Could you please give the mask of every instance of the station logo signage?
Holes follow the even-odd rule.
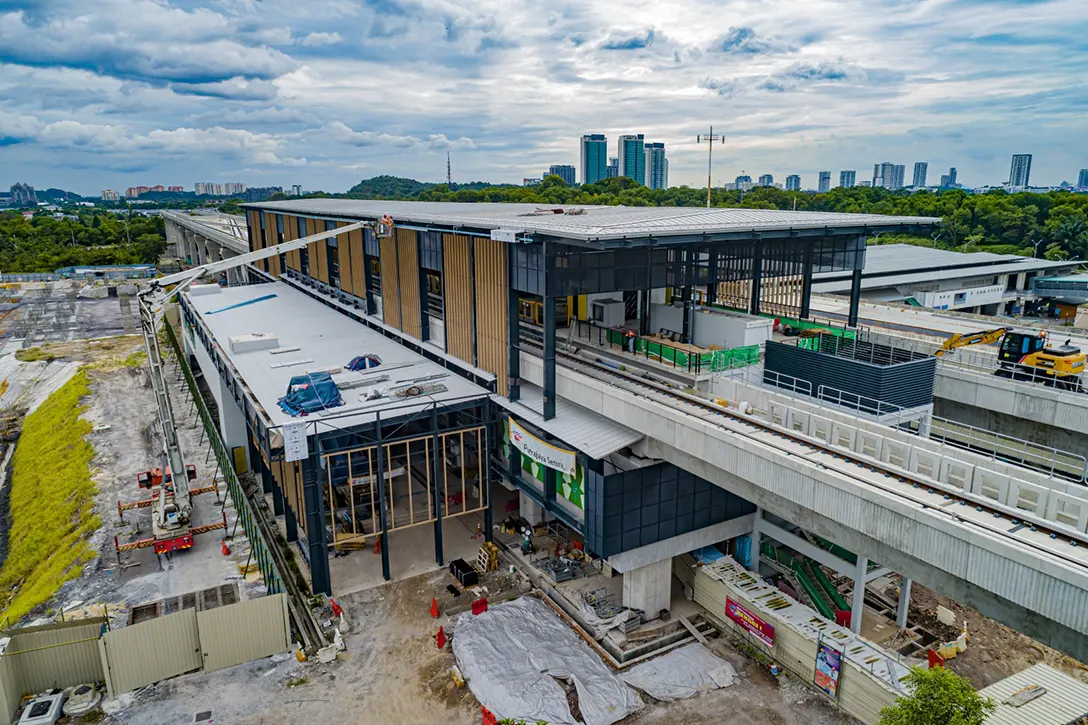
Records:
[[[517,423],[514,419],[509,418],[509,435],[511,443],[526,456],[541,465],[572,475],[576,474],[576,457],[574,452],[558,448],[534,436]]]

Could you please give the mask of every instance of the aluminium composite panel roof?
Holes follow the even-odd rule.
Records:
[[[644,436],[561,397],[556,400],[556,417],[545,421],[540,411],[543,406],[543,391],[540,387],[523,381],[520,385],[520,400],[514,403],[499,395],[492,395],[492,399],[502,407],[583,452],[591,458],[601,459],[641,440]]]
[[[832,230],[935,225],[941,222],[938,218],[736,208],[599,206],[574,204],[520,204],[396,201],[337,199],[307,199],[246,204],[246,208],[277,212],[344,218],[378,218],[387,214],[399,223],[413,223],[489,230],[503,228],[586,241],[723,233],[752,233],[797,230],[827,229]],[[582,210],[580,214],[552,214],[545,211],[558,208]]]
[[[423,405],[488,397],[488,391],[432,362],[379,333],[282,282],[223,288],[217,293],[188,295],[188,303],[198,314],[220,348],[275,427],[290,422],[328,422],[330,426],[319,426],[316,432],[372,423],[379,412],[384,417],[418,411]],[[290,379],[295,376],[332,367],[343,368],[353,357],[373,352],[382,359],[383,365],[361,373],[343,371],[333,377],[338,382],[388,373],[390,380],[376,385],[342,390],[345,406],[330,409],[329,414],[317,413],[296,419],[280,410],[277,401],[286,394]],[[399,381],[443,373],[447,375],[435,381],[447,386],[447,391],[408,400],[389,398],[366,402],[358,399],[362,392],[395,384]],[[241,353],[232,352],[229,338],[254,333],[268,333],[277,336],[280,348],[300,347],[298,351],[272,355],[268,349]],[[303,360],[312,361],[304,364],[273,368],[269,366]],[[411,363],[403,367],[391,367],[397,363]]]

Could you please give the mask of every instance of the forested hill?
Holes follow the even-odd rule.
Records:
[[[758,187],[745,193],[713,189],[712,202],[715,206],[942,217],[944,221],[937,239],[882,235],[880,243],[901,242],[930,245],[945,249],[1045,256],[1051,259],[1088,259],[1088,195],[1063,192],[1009,194],[1001,190],[975,195],[959,190],[914,193],[864,187],[836,188],[825,193],[789,192],[769,187]],[[615,178],[588,185],[569,187],[557,176],[549,176],[538,186],[489,185],[482,182],[449,186],[381,175],[358,183],[346,195],[355,198],[549,204],[592,204],[638,206],[703,206],[706,202],[706,190],[684,186],[654,191],[627,178]]]
[[[414,199],[424,192],[434,190],[449,192],[450,186],[433,182],[422,182],[411,179],[384,175],[363,180],[348,190],[345,196],[350,198],[371,199]],[[464,190],[505,189],[518,188],[511,185],[493,185],[487,182],[477,181],[465,183],[455,183],[452,188],[456,190]]]

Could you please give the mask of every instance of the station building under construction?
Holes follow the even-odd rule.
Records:
[[[569,352],[573,345],[598,354],[600,362],[636,371],[642,364],[661,376],[700,390],[721,370],[755,361],[775,319],[804,326],[815,273],[850,274],[850,323],[855,325],[868,235],[931,225],[935,219],[737,209],[571,207],[311,199],[246,205],[249,245],[255,250],[367,220],[384,223],[351,231],[260,262],[248,275],[256,284],[226,288],[196,287],[181,300],[186,342],[219,404],[222,435],[260,476],[291,541],[298,541],[315,591],[351,590],[471,555],[500,521],[514,516],[534,525],[557,521],[585,549],[625,575],[623,604],[651,612],[668,606],[669,568],[649,567],[661,551],[687,551],[750,532],[756,505],[720,486],[646,453],[640,434],[557,393],[557,367],[578,365]]]

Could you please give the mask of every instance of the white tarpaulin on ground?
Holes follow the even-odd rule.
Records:
[[[585,725],[610,725],[621,720],[642,707],[639,697],[617,677],[577,634],[538,598],[526,596],[511,602],[496,605],[478,617],[466,612],[456,622],[452,646],[458,665],[475,697],[499,718],[523,719],[528,722],[544,721],[552,725],[574,725],[564,689],[556,679],[571,679],[576,687],[580,712]]]
[[[690,698],[701,692],[731,685],[736,674],[730,664],[712,653],[701,644],[695,642],[635,666],[619,675],[622,680],[658,700],[673,700]]]

